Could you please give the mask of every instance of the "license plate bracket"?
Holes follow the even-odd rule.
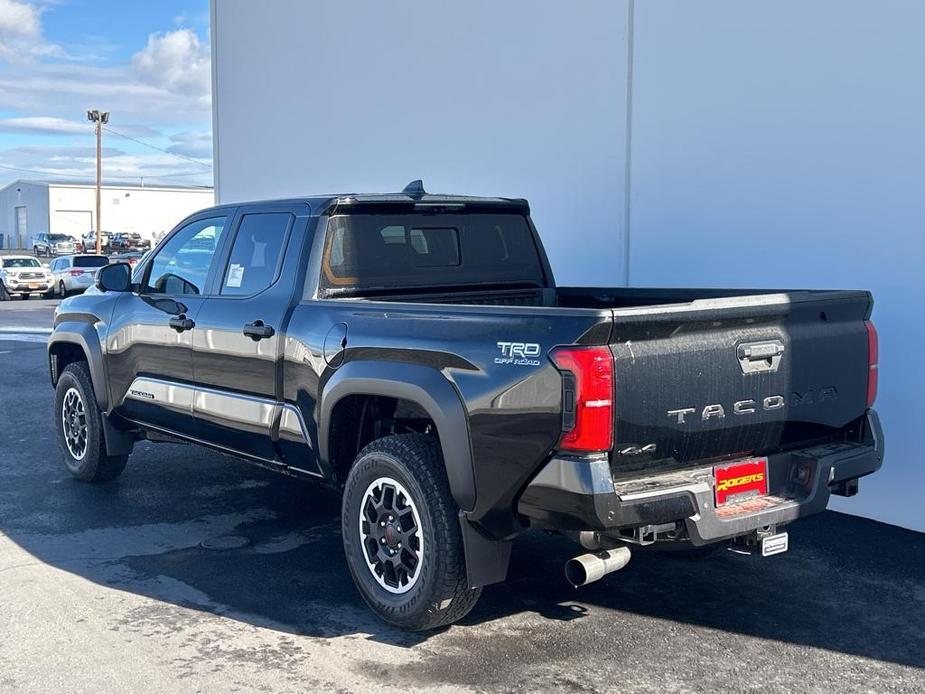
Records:
[[[763,457],[736,461],[722,466],[714,466],[714,499],[717,508],[730,503],[767,495],[768,489],[767,458]]]
[[[787,552],[789,548],[789,538],[788,533],[783,532],[772,535],[765,536],[761,538],[761,553],[763,557],[771,556],[782,553]]]

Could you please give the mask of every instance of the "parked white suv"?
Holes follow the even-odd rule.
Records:
[[[0,295],[7,294],[11,297],[17,295],[24,299],[28,299],[33,294],[40,294],[50,299],[53,294],[52,274],[36,258],[29,256],[1,256],[0,261],[0,281],[5,291],[0,291]]]
[[[53,281],[52,290],[55,294],[64,297],[73,292],[83,292],[94,283],[97,271],[110,262],[106,256],[100,255],[88,254],[84,255],[73,255],[60,257],[52,261],[50,265]]]

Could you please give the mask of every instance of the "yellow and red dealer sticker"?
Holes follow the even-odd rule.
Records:
[[[762,496],[768,494],[767,475],[767,458],[761,458],[742,461],[725,466],[714,468],[715,486],[715,500],[717,507],[721,506],[731,501]]]

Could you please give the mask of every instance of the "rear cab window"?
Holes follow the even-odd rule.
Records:
[[[423,289],[481,288],[491,286],[540,288],[545,286],[543,264],[526,217],[519,212],[389,213],[363,211],[332,216],[329,220],[323,256],[321,284],[322,294],[329,296]]]

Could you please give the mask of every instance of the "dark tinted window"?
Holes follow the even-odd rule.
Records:
[[[33,258],[5,258],[2,263],[4,268],[26,268],[41,267],[40,263]]]
[[[70,236],[63,234],[52,234],[48,236],[48,240],[55,242],[69,241],[71,238]]]
[[[173,235],[158,251],[152,262],[146,285],[146,291],[153,293],[177,295],[182,294],[200,294],[204,292],[209,269],[225,224],[225,217],[216,217],[192,222]]]
[[[74,267],[83,267],[87,268],[102,267],[106,265],[110,262],[108,258],[104,256],[76,256],[73,263]]]
[[[220,294],[233,295],[245,296],[255,294],[269,287],[274,281],[286,234],[292,219],[289,213],[261,213],[244,215],[235,237],[228,265],[225,271]]]
[[[525,217],[519,214],[466,213],[454,214],[358,214],[337,216],[330,218],[325,250],[322,286],[328,289],[354,289],[367,290],[497,284],[543,286],[544,279],[539,255]]]

